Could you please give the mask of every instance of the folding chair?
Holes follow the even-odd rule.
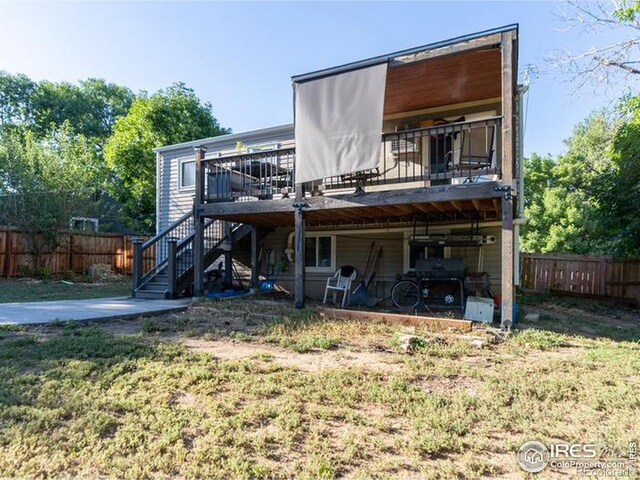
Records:
[[[342,292],[343,296],[341,306],[344,308],[350,298],[351,290],[351,285],[357,275],[356,269],[351,266],[343,266],[335,272],[335,274],[327,278],[323,302],[323,304],[326,304],[328,294],[330,290],[333,291],[333,301],[335,305],[337,301],[337,292]]]

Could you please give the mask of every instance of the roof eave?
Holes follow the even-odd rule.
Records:
[[[260,129],[236,133],[227,134],[203,139],[199,139],[187,142],[159,147],[152,150],[156,153],[165,153],[171,151],[203,145],[215,145],[220,143],[224,143],[229,141],[238,140],[272,134],[285,133],[289,131],[293,131],[294,125],[292,124],[286,124]]]
[[[518,23],[507,25],[483,31],[456,37],[449,39],[425,45],[374,57],[329,68],[319,70],[291,77],[294,83],[300,83],[363,68],[388,62],[398,57],[404,56],[445,47],[487,36],[519,29]]]

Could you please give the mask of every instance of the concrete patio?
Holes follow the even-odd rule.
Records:
[[[124,297],[112,298],[17,303],[8,303],[0,304],[0,325],[15,325],[42,324],[60,321],[77,321],[102,320],[150,315],[159,315],[172,312],[185,310],[191,304],[191,299],[167,300],[147,300]]]

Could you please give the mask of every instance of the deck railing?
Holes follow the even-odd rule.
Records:
[[[295,149],[287,148],[247,153],[204,160],[205,187],[204,198],[207,202],[260,200],[271,199],[275,196],[285,196],[294,191]]]
[[[309,186],[311,191],[334,191],[343,189],[361,191],[367,187],[422,182],[432,185],[481,181],[490,176],[500,175],[500,160],[496,147],[499,143],[501,117],[493,117],[488,119],[419,128],[384,134],[382,138],[379,165],[374,169],[336,176],[314,182]],[[295,188],[295,148],[288,148],[246,153],[204,160],[205,190],[203,198],[208,202],[261,200],[292,196]]]

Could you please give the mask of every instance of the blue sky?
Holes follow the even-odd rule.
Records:
[[[0,3],[0,69],[15,73],[24,73],[35,79],[75,81],[90,77],[99,77],[140,90],[154,91],[177,81],[185,81],[204,100],[211,103],[220,122],[238,132],[292,121],[292,95],[290,76],[511,23],[520,23],[520,71],[530,64],[537,67],[540,75],[532,82],[527,113],[525,152],[560,153],[574,126],[593,110],[608,105],[607,99],[587,90],[578,95],[573,94],[573,86],[550,68],[545,60],[557,48],[580,49],[594,40],[566,30],[556,14],[563,4],[554,2],[358,2],[350,3],[328,2],[234,2],[180,2]]]

